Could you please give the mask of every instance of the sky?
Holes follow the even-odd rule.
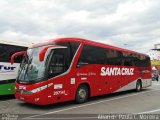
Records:
[[[57,38],[66,37],[74,37],[83,38],[117,46],[145,53],[145,52],[154,47],[154,44],[160,43],[160,0],[0,0],[0,40],[20,41],[24,41],[28,42],[35,43]]]

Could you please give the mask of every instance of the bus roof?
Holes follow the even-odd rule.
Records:
[[[54,44],[56,42],[78,42],[87,44],[95,46],[97,46],[105,48],[109,48],[115,50],[126,52],[129,52],[134,54],[138,54],[146,56],[147,56],[149,55],[145,54],[134,51],[119,47],[115,46],[114,46],[107,44],[102,43],[93,41],[94,40],[90,40],[79,38],[59,38],[57,39],[53,39],[46,42],[43,42],[32,45],[31,47],[36,47],[45,45]]]
[[[4,40],[0,40],[0,44],[4,44],[18,46],[29,47],[33,44],[32,43],[26,42],[18,41]]]

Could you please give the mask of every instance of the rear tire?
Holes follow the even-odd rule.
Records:
[[[85,85],[80,85],[77,90],[76,93],[76,102],[78,103],[82,103],[86,102],[89,96],[89,90],[87,86]]]
[[[139,92],[142,90],[142,84],[140,80],[138,80],[136,84],[136,91]]]

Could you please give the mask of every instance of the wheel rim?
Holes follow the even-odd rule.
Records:
[[[86,91],[84,89],[80,89],[78,93],[79,98],[82,100],[84,100],[86,97]]]

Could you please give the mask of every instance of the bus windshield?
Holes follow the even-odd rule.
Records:
[[[39,47],[35,48],[31,48],[27,50],[27,54],[25,55],[23,60],[20,66],[19,75],[17,81],[19,81],[21,83],[28,83],[36,81],[38,81],[44,78],[45,70],[45,60],[41,62],[39,60],[39,53],[42,48],[43,47]]]

